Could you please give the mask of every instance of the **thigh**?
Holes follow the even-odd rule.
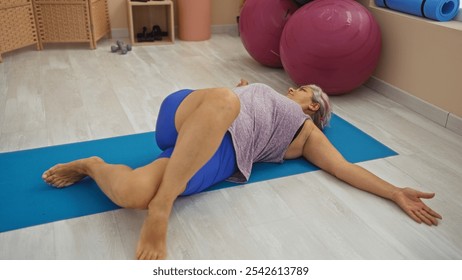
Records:
[[[215,184],[225,180],[234,174],[237,170],[237,168],[235,152],[229,132],[226,133],[220,146],[212,157],[190,180],[187,185],[185,190],[180,196],[185,196],[195,194],[204,191]]]
[[[177,130],[175,126],[175,116],[178,109],[180,105],[187,96],[194,91],[189,89],[184,89],[171,94],[165,98],[161,105],[158,116],[156,124],[156,141],[158,146],[163,150],[174,146],[177,138],[178,134]]]
[[[237,170],[237,166],[235,152],[231,137],[228,131],[225,135],[218,149],[212,157],[188,182],[185,189],[181,195],[184,196],[195,194],[203,191],[217,183],[222,182],[234,174]],[[173,147],[167,149],[160,154],[158,158],[169,158],[173,152],[174,148]]]

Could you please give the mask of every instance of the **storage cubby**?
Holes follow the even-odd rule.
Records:
[[[163,0],[142,2],[127,0],[128,10],[129,35],[132,45],[146,45],[169,44],[173,44],[175,39],[174,28],[174,11],[173,2],[169,0]],[[162,32],[167,32],[167,36],[162,36],[162,40],[148,41],[150,42],[142,41],[137,40],[137,33],[142,33],[144,27],[146,27],[148,32],[152,32],[153,28],[156,24],[159,26]]]

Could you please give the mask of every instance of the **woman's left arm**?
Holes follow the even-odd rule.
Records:
[[[236,87],[240,87],[249,85],[249,82],[246,80],[241,78],[239,83],[238,83]]]
[[[310,121],[311,132],[303,148],[303,154],[304,158],[320,168],[341,180],[357,188],[390,200],[394,202],[413,219],[419,223],[423,222],[429,225],[437,225],[437,219],[441,219],[441,216],[422,202],[420,198],[432,198],[435,193],[425,193],[409,188],[399,188],[378,177],[365,169],[357,165],[348,162],[343,157],[330,142],[324,134]]]

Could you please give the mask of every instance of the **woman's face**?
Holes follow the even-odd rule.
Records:
[[[312,102],[313,93],[310,87],[303,86],[296,89],[292,88],[293,87],[289,88],[287,96],[298,103],[303,103]]]
[[[313,92],[310,87],[306,86],[303,86],[296,89],[292,88],[289,88],[287,95],[288,98],[296,102],[301,105],[302,108],[305,113],[311,116],[319,109],[319,104],[313,101]]]

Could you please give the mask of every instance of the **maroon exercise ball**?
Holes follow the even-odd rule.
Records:
[[[246,0],[239,17],[239,30],[241,39],[244,46],[252,58],[266,66],[273,67],[282,67],[279,51],[280,39],[284,26],[289,18],[298,8],[296,4],[291,0]]]
[[[372,74],[377,65],[381,49],[381,33],[377,23],[370,12],[360,4],[352,0],[319,0],[308,3],[297,10],[286,24],[280,42],[280,51],[283,67],[294,82],[299,85],[316,84],[323,88],[325,92],[331,95],[337,95],[346,93],[362,85]]]

